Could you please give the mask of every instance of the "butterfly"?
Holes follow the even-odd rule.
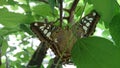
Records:
[[[47,42],[49,46],[47,47],[51,48],[54,53],[55,53],[56,57],[57,57],[61,58],[61,62],[65,63],[69,62],[71,54],[71,52],[72,48],[78,37],[80,38],[87,37],[93,34],[95,30],[96,25],[100,18],[100,16],[94,9],[93,11],[82,18],[79,22],[74,24],[73,26],[72,24],[72,27],[68,29],[69,28],[64,28],[64,29],[60,27],[56,26],[52,23],[48,23],[38,22],[31,23],[30,27],[31,29],[37,36],[41,42]]]

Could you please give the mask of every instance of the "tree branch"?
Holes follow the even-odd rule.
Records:
[[[35,66],[37,68],[39,68],[40,67],[45,56],[47,51],[48,47],[46,42],[41,42],[41,43],[33,55],[27,66],[27,68],[31,68]]]
[[[68,23],[72,22],[74,16],[74,12],[77,5],[79,1],[80,0],[74,0],[74,1],[69,11],[69,16]]]
[[[60,15],[60,27],[62,27],[63,17],[62,18],[63,12],[63,0],[59,0],[60,2],[60,9],[59,7]]]

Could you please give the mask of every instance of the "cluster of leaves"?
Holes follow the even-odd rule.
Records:
[[[102,37],[104,37],[105,38],[97,37],[93,37],[78,39],[78,40],[73,48],[72,53],[72,59],[75,64],[78,68],[119,68],[120,66],[120,53],[120,35],[119,37],[120,32],[119,27],[120,29],[120,23],[119,25],[120,19],[120,10],[118,2],[115,0],[80,0],[76,8],[75,14],[75,20],[79,20],[78,19],[82,14],[84,9],[84,13],[88,13],[91,9],[94,9],[100,14],[101,18],[100,22],[99,22],[97,27],[103,30]],[[0,50],[2,50],[2,56],[6,56],[6,60],[1,60],[7,63],[9,62],[10,63],[5,65],[5,63],[1,64],[1,68],[9,67],[14,68],[21,68],[26,67],[23,65],[19,63],[27,63],[29,60],[34,50],[32,47],[23,48],[22,51],[12,56],[17,57],[17,60],[13,62],[14,61],[10,60],[7,54],[12,54],[12,53],[16,48],[17,47],[10,46],[7,43],[10,34],[11,35],[19,35],[22,37],[17,39],[22,40],[22,44],[26,46],[26,45],[30,43],[26,40],[23,39],[28,38],[32,38],[30,35],[33,35],[29,27],[29,24],[36,21],[43,21],[46,19],[49,21],[55,21],[59,16],[59,10],[55,8],[58,6],[56,0],[0,0],[0,24],[4,27],[0,28]],[[65,0],[64,2],[66,6],[64,7],[66,8],[70,8],[72,1],[68,0]],[[19,57],[24,54],[24,58]],[[64,15],[68,15],[66,11]],[[28,33],[29,35],[25,35],[25,33]],[[20,44],[16,46],[19,46],[20,48],[21,42]],[[10,48],[8,51],[6,50],[9,48]],[[16,11],[19,10],[19,12]],[[113,38],[108,38],[111,37]],[[78,54],[79,52],[79,56]]]

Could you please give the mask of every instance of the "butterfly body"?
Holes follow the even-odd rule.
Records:
[[[53,51],[55,52],[57,56],[62,58],[62,61],[68,61],[68,59],[69,59],[71,55],[71,51],[74,44],[76,40],[76,38],[73,34],[72,30],[68,29],[64,29],[60,28],[59,29],[54,32],[53,31],[52,38],[54,40],[58,42],[55,42],[59,45],[56,46],[56,49],[53,47],[50,49],[55,50],[60,50],[57,52]],[[58,49],[58,48],[59,48],[60,49]]]

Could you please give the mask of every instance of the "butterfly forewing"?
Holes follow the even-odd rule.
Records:
[[[94,10],[92,12],[81,19],[80,24],[85,32],[84,36],[88,37],[89,36],[93,34],[95,30],[96,25],[99,20],[100,17],[98,13]]]
[[[31,23],[31,26],[30,27],[35,34],[37,35],[41,42],[42,41],[51,41],[51,36],[50,38],[51,32],[52,32],[57,28],[55,27],[51,24],[48,24],[40,22],[34,22],[36,23]]]
[[[46,23],[48,24],[40,22],[34,22],[36,23],[32,23],[30,27],[31,27],[32,30],[37,36],[40,40],[42,42],[47,42],[50,46],[50,47],[55,54],[56,56],[60,56],[61,54],[60,55],[60,51],[59,48],[60,50],[58,43],[57,42],[57,38],[55,38],[58,31],[59,31],[58,27],[57,27],[52,24]]]

